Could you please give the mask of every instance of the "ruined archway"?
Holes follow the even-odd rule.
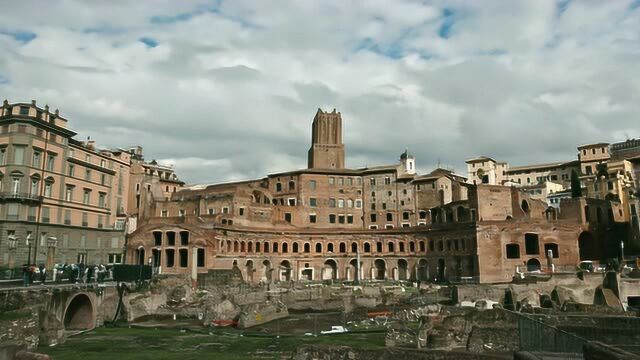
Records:
[[[349,263],[349,273],[350,275],[349,280],[351,280],[355,281],[359,280],[359,276],[358,272],[359,272],[357,259],[352,259]]]
[[[399,260],[398,261],[398,280],[407,280],[408,278],[408,263],[405,259],[401,259]]]
[[[375,279],[378,280],[385,280],[386,276],[386,264],[384,260],[380,259],[376,259],[374,263],[375,271]]]
[[[90,298],[86,294],[80,293],[73,297],[67,306],[64,313],[64,330],[84,330],[93,329],[95,326],[95,314],[94,307]]]
[[[537,271],[541,270],[541,264],[539,260],[535,258],[531,258],[533,259],[528,260],[526,266],[527,264],[527,271],[531,272],[533,271]]]
[[[272,270],[271,262],[267,260],[265,260],[264,262],[263,260],[264,275],[264,279],[267,283],[271,283],[272,281],[272,274],[273,268]]]
[[[417,279],[421,281],[427,281],[429,276],[428,262],[424,259],[421,259],[418,264],[417,271]]]
[[[337,279],[337,265],[336,261],[332,259],[329,259],[324,262],[324,264],[322,272],[322,279],[325,280],[333,280]]]

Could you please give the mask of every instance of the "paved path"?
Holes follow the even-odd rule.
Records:
[[[58,289],[71,288],[85,288],[91,286],[112,287],[116,287],[116,282],[109,281],[105,282],[99,284],[94,282],[86,283],[69,283],[68,281],[56,283],[51,281],[47,282],[43,285],[39,282],[31,284],[27,287],[23,286],[21,282],[9,281],[0,281],[0,292],[6,291],[25,290],[25,291],[32,290],[40,290],[58,288]]]

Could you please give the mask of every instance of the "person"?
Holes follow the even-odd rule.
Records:
[[[31,264],[29,271],[29,283],[33,283],[34,281],[35,276],[36,272],[37,269],[36,264]]]
[[[94,282],[99,282],[99,274],[100,274],[98,265],[95,265],[93,269]]]
[[[26,264],[24,264],[22,268],[23,276],[23,284],[26,288],[27,287],[29,286],[30,272],[30,267]]]
[[[45,266],[42,264],[39,265],[40,275],[40,280],[42,285],[44,285],[46,280],[46,274],[47,270]]]

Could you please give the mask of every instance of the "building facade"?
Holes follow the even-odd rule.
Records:
[[[586,204],[569,206],[558,211],[525,191],[511,186],[483,184],[486,175],[496,183],[507,178],[507,168],[491,159],[475,159],[470,165],[479,181],[474,183],[445,169],[437,169],[425,175],[416,174],[415,157],[405,150],[396,164],[350,169],[344,167],[345,148],[342,139],[342,118],[340,113],[319,110],[314,118],[308,168],[269,175],[259,179],[214,185],[185,187],[164,197],[152,196],[147,216],[140,219],[139,228],[128,237],[127,260],[134,263],[150,263],[160,272],[168,274],[208,272],[212,270],[238,268],[248,282],[303,280],[393,280],[507,282],[519,271],[546,269],[550,263],[556,267],[573,269],[581,259],[598,257],[598,252],[580,250],[580,246],[596,249],[609,243],[605,235],[595,232],[591,225],[595,220],[584,218]],[[598,207],[607,214],[609,201],[602,201]],[[615,213],[611,224],[624,221]],[[478,169],[484,169],[478,178]]]
[[[132,152],[120,149],[112,150],[97,149],[94,140],[79,141],[74,138],[77,134],[68,127],[68,120],[60,115],[59,111],[50,112],[48,106],[41,108],[35,102],[10,104],[5,100],[0,110],[0,255],[0,266],[19,265],[27,262],[40,264],[45,262],[52,247],[55,262],[103,264],[123,262],[126,229],[138,214],[130,210],[130,184],[140,182],[135,172],[145,163]],[[16,239],[15,249],[9,247],[9,239]]]

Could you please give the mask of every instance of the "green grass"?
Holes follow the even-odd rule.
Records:
[[[288,355],[298,347],[307,344],[345,345],[357,348],[375,349],[384,347],[384,333],[346,334],[327,336],[271,337],[257,337],[217,334],[181,333],[176,329],[140,329],[118,328],[101,328],[76,337],[69,338],[66,343],[55,347],[41,347],[38,352],[49,354],[54,360],[104,360],[105,356],[119,360],[137,359],[190,360],[202,360],[206,354],[216,359],[280,359],[282,355]]]
[[[12,310],[14,311],[9,311],[1,312],[0,315],[0,321],[12,321],[21,319],[25,319],[31,317],[32,313],[30,311],[26,311]]]

